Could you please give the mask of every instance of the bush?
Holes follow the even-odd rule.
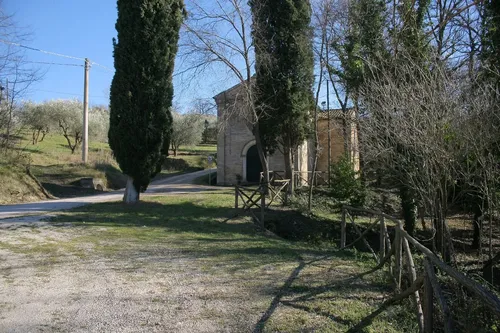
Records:
[[[336,200],[338,205],[345,204],[358,207],[364,205],[366,197],[366,190],[364,184],[360,178],[358,172],[355,171],[353,163],[345,156],[336,163],[330,166],[330,178],[329,195]]]
[[[166,158],[163,163],[163,170],[183,172],[204,170],[203,169],[205,168],[201,167],[196,167],[189,164],[186,160],[178,158]]]

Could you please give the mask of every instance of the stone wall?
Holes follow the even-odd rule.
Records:
[[[330,164],[338,161],[344,155],[344,145],[343,120],[341,110],[332,110],[329,119],[327,114],[322,114],[318,121],[318,134],[320,147],[317,170],[319,171],[328,172],[328,123],[330,119],[330,155],[331,157]],[[359,170],[359,152],[357,132],[357,128],[353,118],[353,114],[352,111],[348,117],[347,126],[347,133],[349,137],[348,148],[350,152],[351,159],[354,165],[355,170]]]
[[[214,97],[217,105],[218,116],[221,126],[219,130],[217,148],[217,181],[218,185],[230,185],[237,184],[239,180],[244,184],[246,181],[246,156],[248,149],[255,144],[255,138],[250,129],[250,125],[241,115],[245,113],[238,108],[244,105],[243,91],[239,85],[238,85]],[[268,157],[269,167],[270,171],[285,171],[283,154],[278,151],[276,153]],[[308,167],[307,158],[307,146],[299,151],[300,158],[295,157],[296,163],[296,170],[300,169],[307,171]]]

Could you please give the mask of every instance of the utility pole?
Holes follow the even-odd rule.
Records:
[[[88,111],[88,99],[89,101],[88,94],[89,76],[90,62],[88,58],[85,58],[84,75],[84,89],[83,112],[83,127],[82,150],[82,161],[87,164],[88,160],[88,116],[89,118]]]
[[[326,80],[327,86],[327,105],[328,133],[328,183],[330,183],[331,171],[331,116],[329,100],[329,80]]]

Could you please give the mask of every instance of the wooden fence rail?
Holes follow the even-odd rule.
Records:
[[[296,187],[304,185],[309,186],[311,181],[312,171],[294,171],[293,174],[294,184]],[[313,184],[316,186],[321,185],[325,185],[329,183],[328,178],[328,173],[321,171],[314,171]],[[285,180],[285,171],[269,171],[269,182],[272,183],[277,180]],[[260,183],[264,182],[265,177],[263,171],[260,174]]]
[[[435,272],[436,268],[445,273],[476,296],[500,319],[500,300],[494,293],[444,262],[429,249],[412,237],[404,230],[402,222],[395,218],[381,212],[367,209],[361,209],[348,206],[343,206],[342,211],[340,248],[344,249],[353,246],[361,240],[374,256],[378,265],[368,273],[371,273],[387,265],[395,283],[396,290],[399,294],[392,299],[384,303],[380,308],[366,318],[372,319],[391,304],[411,295],[415,305],[416,318],[421,333],[433,332],[433,307],[435,298],[440,308],[444,318],[444,332],[453,332],[453,322],[450,308],[443,294]],[[365,231],[361,232],[356,224],[354,213],[369,214],[376,217],[375,222],[371,223]],[[418,277],[410,245],[424,256],[424,265],[423,276]],[[367,232],[378,229],[380,246],[378,256],[366,239]],[[358,236],[355,241],[346,245],[348,219]],[[405,261],[408,272],[408,279],[411,286],[405,290],[401,291],[404,263]],[[395,236],[392,242],[387,231],[387,221],[394,223]],[[357,329],[369,323],[365,320],[354,328]],[[423,303],[419,292],[423,284]]]
[[[246,187],[238,185],[235,186],[235,207],[236,209],[240,208],[240,202],[241,200],[243,212],[249,212],[260,226],[264,228],[265,216],[265,210],[271,206],[275,202],[279,200],[283,203],[286,201],[286,191],[290,180],[284,179],[277,179],[272,183],[262,183],[255,187]],[[255,214],[252,208],[261,210],[259,216]]]

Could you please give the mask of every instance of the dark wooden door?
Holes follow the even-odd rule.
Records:
[[[246,170],[247,174],[246,176],[247,182],[252,183],[258,183],[260,180],[260,174],[263,170],[261,163],[256,146],[254,145],[248,149],[246,159]]]

